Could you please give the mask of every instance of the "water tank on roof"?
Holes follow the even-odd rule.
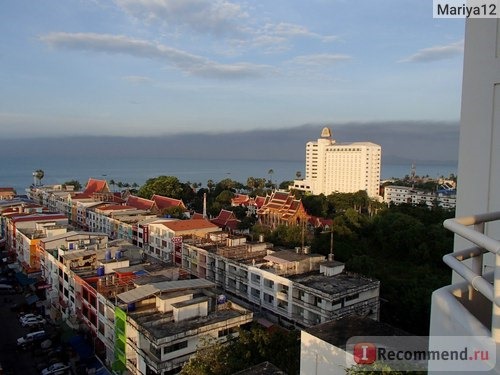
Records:
[[[99,266],[97,269],[97,276],[104,276],[105,274],[105,267],[103,266]]]
[[[110,261],[112,259],[111,250],[107,249],[105,253],[105,259],[106,261]]]
[[[217,304],[223,304],[227,302],[227,297],[224,295],[222,294],[217,297]]]
[[[132,312],[135,311],[136,308],[135,303],[129,303],[127,306],[127,308],[128,312]]]
[[[120,260],[122,256],[122,252],[118,250],[115,252],[115,258],[116,260]]]

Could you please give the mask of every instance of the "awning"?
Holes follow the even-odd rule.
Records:
[[[37,282],[37,280],[29,277],[22,272],[16,272],[15,276],[19,283],[20,284],[23,286],[25,286],[33,284]]]
[[[89,358],[93,355],[92,350],[89,344],[85,342],[84,338],[81,336],[77,335],[70,338],[68,342],[69,342],[70,346],[74,349],[80,358],[81,360],[85,360]]]

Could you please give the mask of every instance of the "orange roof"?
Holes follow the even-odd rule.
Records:
[[[248,195],[240,194],[236,194],[231,200],[231,204],[235,206],[247,203],[250,201],[250,197]]]
[[[107,180],[99,180],[91,178],[89,178],[88,182],[84,191],[85,194],[104,193],[106,193],[110,191],[110,190],[106,181]]]
[[[155,202],[158,208],[162,211],[167,208],[174,207],[180,207],[184,209],[186,208],[182,200],[166,197],[159,195],[154,194],[151,200]]]
[[[147,210],[151,210],[155,207],[155,203],[154,201],[139,197],[138,196],[130,195],[127,199],[126,204],[129,206],[135,207],[136,209]]]
[[[14,188],[10,187],[0,187],[0,192],[14,192]]]
[[[206,219],[191,219],[189,220],[185,220],[169,221],[162,223],[166,227],[176,232],[204,229],[213,229],[215,230],[220,228]]]
[[[191,219],[204,219],[203,214],[201,213],[196,213],[196,212],[192,215]]]

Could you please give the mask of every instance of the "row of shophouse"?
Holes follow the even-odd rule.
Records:
[[[53,320],[63,319],[75,327],[87,329],[94,339],[94,348],[112,369],[118,372],[136,374],[168,374],[178,372],[183,363],[194,353],[202,337],[208,336],[224,341],[229,334],[236,334],[238,328],[252,321],[254,313],[281,325],[305,328],[352,315],[379,319],[379,281],[347,272],[341,263],[317,254],[310,254],[307,248],[288,250],[276,249],[262,238],[255,242],[249,242],[246,237],[229,232],[201,215],[193,215],[186,221],[162,217],[161,213],[166,205],[183,205],[182,201],[158,196],[148,200],[133,196],[126,197],[110,192],[105,181],[91,179],[83,192],[73,192],[58,186],[31,188],[31,201],[10,200],[0,204],[2,215],[2,235],[7,239],[7,246],[23,264],[23,272],[37,280],[37,287],[46,293],[39,303]],[[268,202],[256,210],[266,211],[269,225],[282,221],[299,225],[309,220],[299,203],[285,192],[265,198]]]

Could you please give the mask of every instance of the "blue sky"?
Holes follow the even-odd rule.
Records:
[[[0,6],[0,125],[4,137],[16,137],[90,134],[99,135],[147,136],[195,132],[227,132],[257,129],[277,129],[309,124],[326,124],[381,121],[443,121],[455,124],[459,118],[463,51],[464,19],[433,19],[431,0],[276,0],[254,1],[192,0],[43,0],[3,0]]]

